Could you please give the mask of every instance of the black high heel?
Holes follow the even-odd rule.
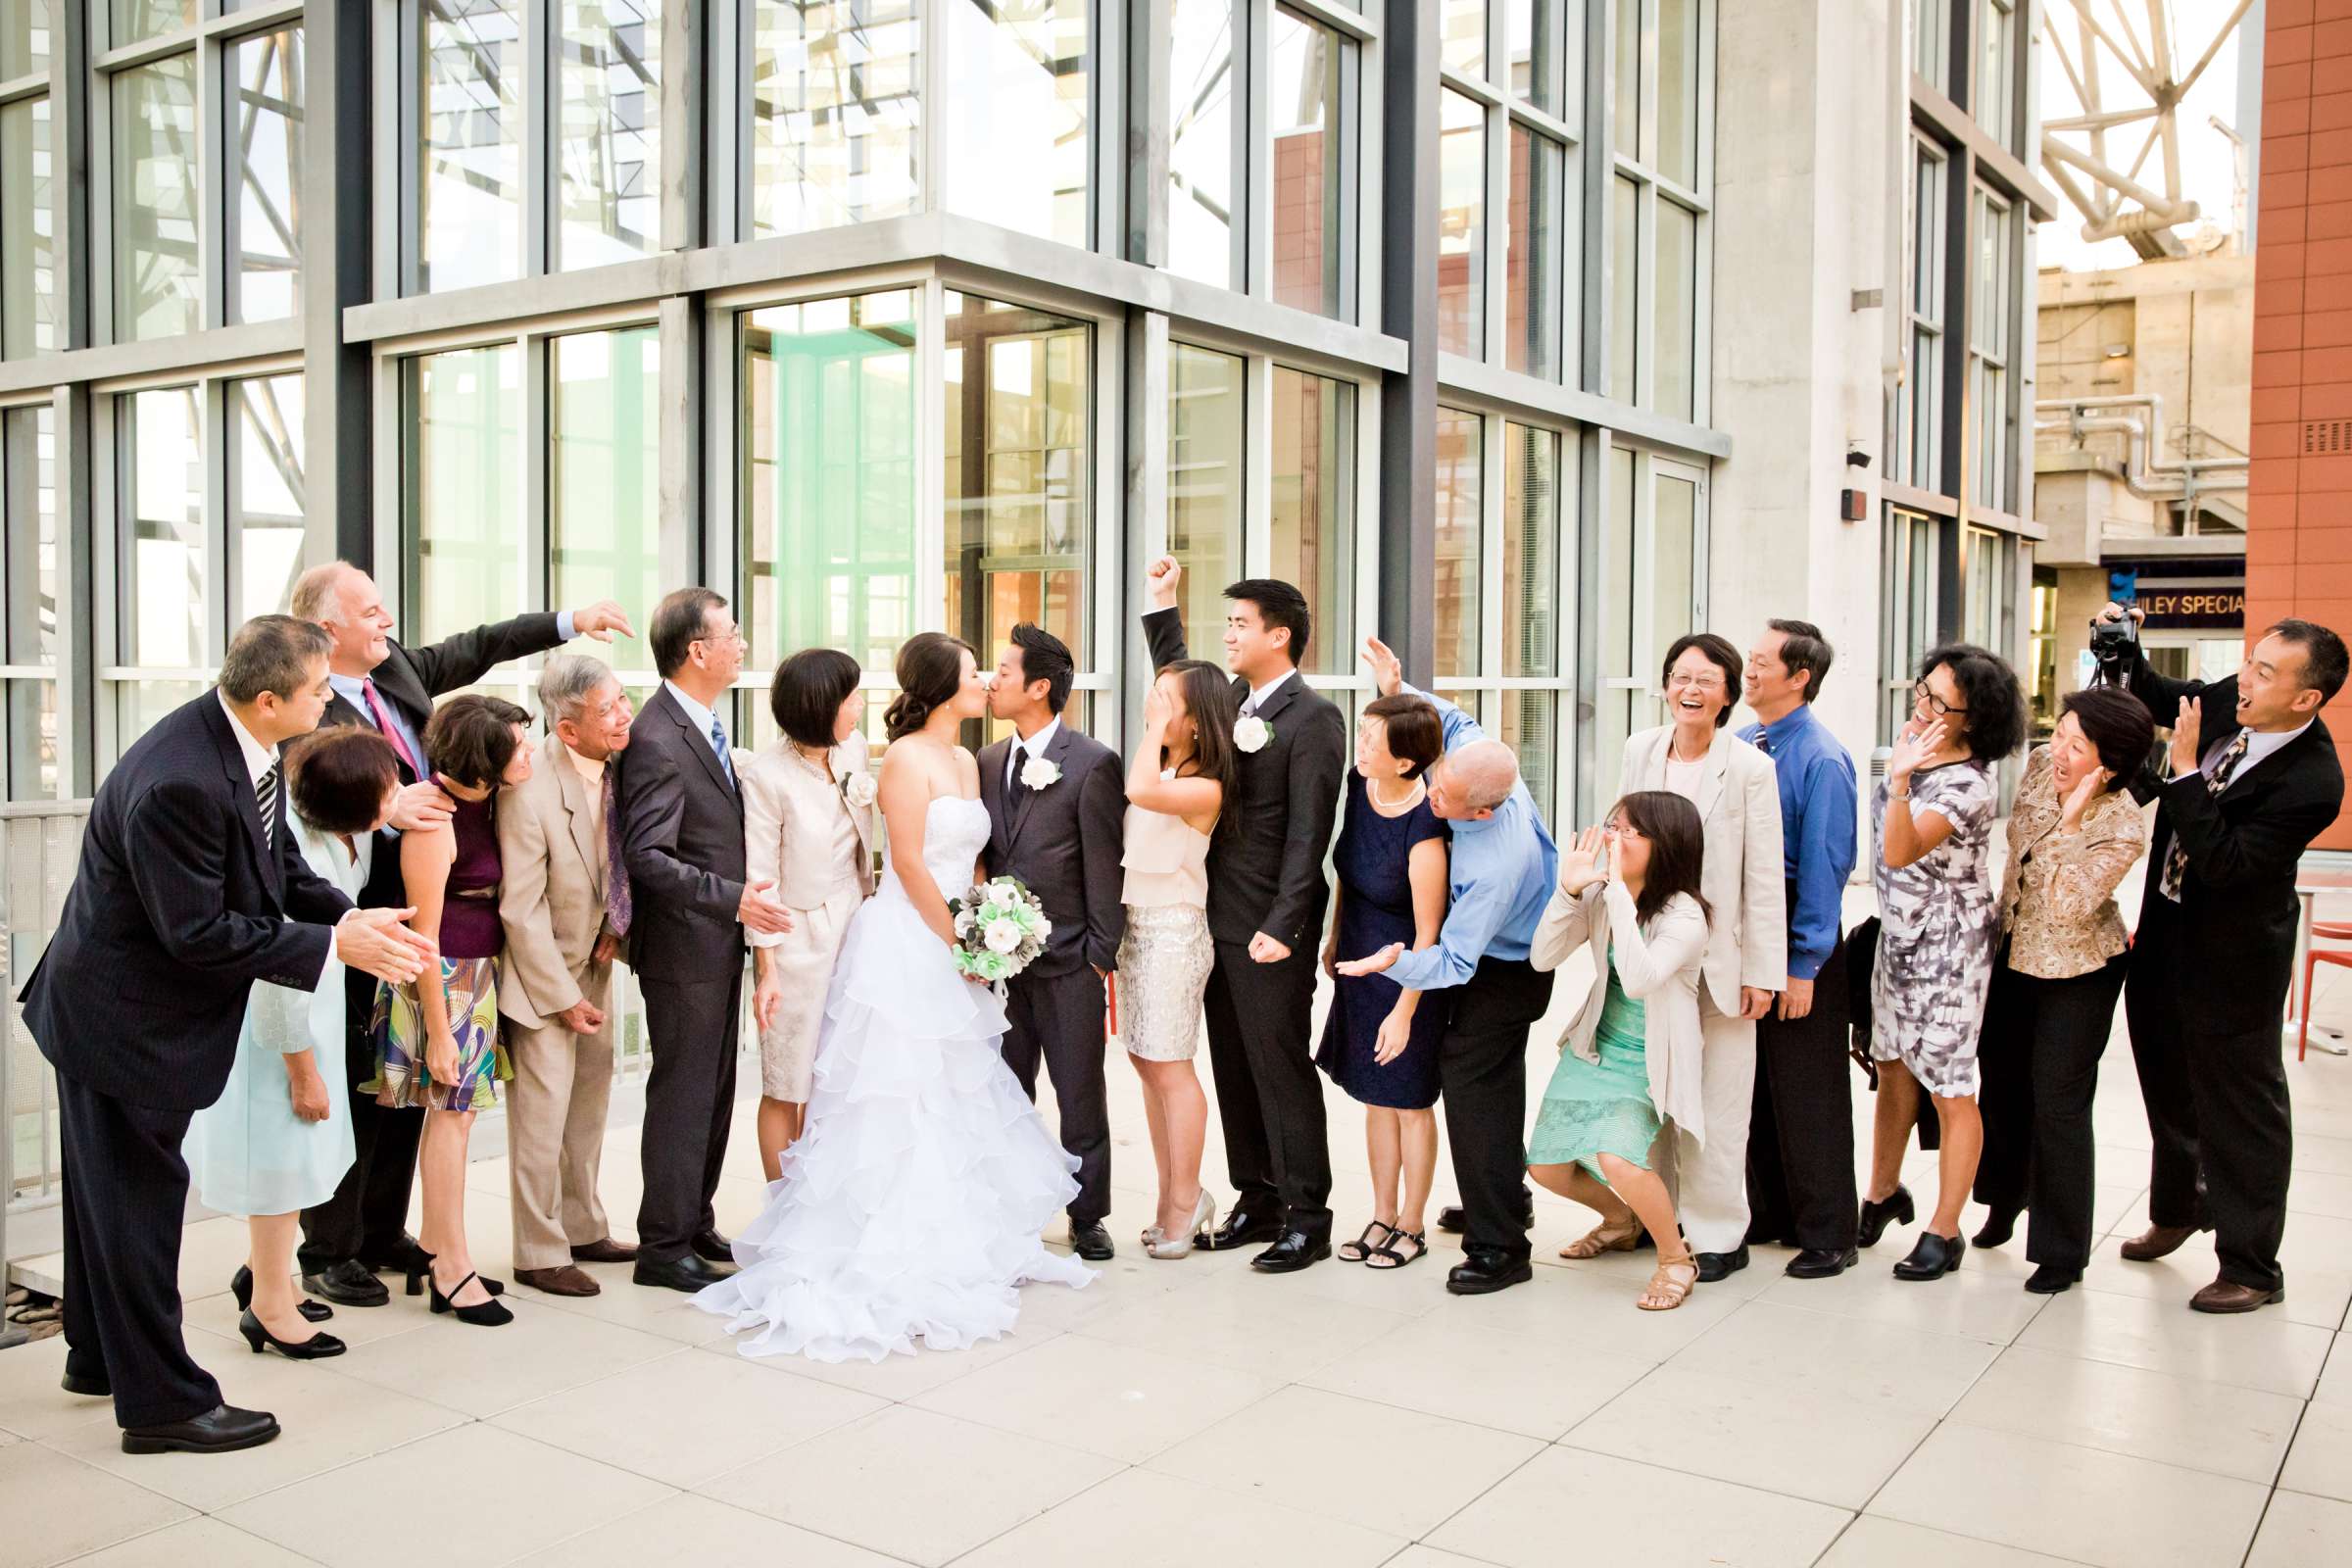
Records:
[[[1899,1280],[1918,1282],[1936,1280],[1956,1270],[1960,1265],[1968,1245],[1961,1236],[1944,1237],[1929,1230],[1923,1230],[1909,1254],[1893,1266],[1892,1275]]]
[[[1857,1246],[1865,1249],[1875,1246],[1891,1223],[1898,1221],[1906,1225],[1915,1222],[1915,1208],[1912,1197],[1899,1183],[1893,1194],[1884,1200],[1865,1200],[1861,1204],[1858,1219]]]
[[[470,1273],[460,1281],[449,1296],[444,1296],[427,1271],[425,1282],[430,1292],[430,1311],[435,1314],[455,1314],[462,1322],[475,1326],[502,1326],[513,1321],[514,1313],[496,1298],[472,1305],[456,1305],[450,1297],[463,1291],[468,1282],[479,1281],[488,1289],[489,1281],[481,1281],[478,1273]]]
[[[231,1294],[240,1312],[250,1310],[253,1276],[249,1265],[241,1265],[231,1280]],[[332,1308],[326,1303],[307,1297],[298,1303],[297,1311],[309,1322],[324,1322],[333,1316]]]
[[[406,1296],[416,1297],[423,1293],[422,1286],[429,1281],[430,1264],[437,1254],[424,1253],[419,1247],[416,1254],[416,1259],[405,1274]],[[503,1281],[476,1274],[471,1277],[477,1279],[492,1297],[504,1296],[506,1287]]]
[[[242,1311],[238,1326],[252,1352],[258,1355],[270,1348],[291,1359],[302,1360],[324,1358],[340,1355],[348,1349],[344,1341],[321,1330],[307,1341],[297,1342],[281,1341],[271,1334],[251,1309]]]

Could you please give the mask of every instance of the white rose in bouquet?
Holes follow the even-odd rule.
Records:
[[[1019,948],[1024,938],[1024,933],[1019,923],[1008,916],[989,922],[984,935],[985,944],[991,951],[1009,956]]]

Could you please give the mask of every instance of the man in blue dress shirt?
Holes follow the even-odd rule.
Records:
[[[1843,891],[1857,857],[1858,799],[1854,761],[1811,708],[1834,660],[1834,650],[1815,624],[1775,618],[1752,647],[1743,679],[1743,699],[1759,720],[1739,733],[1774,759],[1782,806],[1788,917],[1788,981],[1776,1005],[1759,1021],[1748,1159],[1751,1243],[1792,1244],[1800,1249],[1786,1272],[1796,1278],[1832,1278],[1856,1260],[1857,1209],[1847,1041],[1850,1013],[1841,920]]]
[[[1443,719],[1446,756],[1427,775],[1429,807],[1451,827],[1448,909],[1436,946],[1407,953],[1400,943],[1337,967],[1349,976],[1383,972],[1403,989],[1453,992],[1441,1051],[1441,1084],[1448,1140],[1464,1210],[1465,1261],[1451,1270],[1446,1288],[1456,1295],[1487,1294],[1532,1279],[1525,1169],[1526,1053],[1529,1031],[1549,1005],[1553,978],[1529,963],[1532,941],[1557,879],[1557,849],[1519,774],[1516,756],[1453,704],[1403,683],[1400,662],[1379,639],[1367,639],[1365,656],[1383,696],[1404,692],[1431,701]]]

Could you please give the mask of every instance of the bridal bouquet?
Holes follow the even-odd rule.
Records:
[[[957,941],[953,956],[958,973],[994,984],[1020,973],[1042,954],[1053,927],[1036,896],[1016,878],[1001,877],[971,887],[962,897],[948,902]]]

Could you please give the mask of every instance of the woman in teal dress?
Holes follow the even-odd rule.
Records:
[[[1699,894],[1704,830],[1694,806],[1678,794],[1652,790],[1628,795],[1611,810],[1605,829],[1589,829],[1561,855],[1559,886],[1538,930],[1530,959],[1538,970],[1553,970],[1580,948],[1591,947],[1596,967],[1590,994],[1561,1041],[1561,1058],[1541,1103],[1528,1151],[1530,1176],[1549,1190],[1597,1211],[1602,1221],[1591,1234],[1561,1250],[1570,1259],[1634,1249],[1643,1228],[1656,1240],[1659,1263],[1638,1303],[1645,1311],[1679,1307],[1696,1282],[1696,1264],[1676,1222],[1672,1197],[1652,1166],[1652,1149],[1666,1121],[1704,1144],[1698,988],[1708,936],[1709,909]]]

